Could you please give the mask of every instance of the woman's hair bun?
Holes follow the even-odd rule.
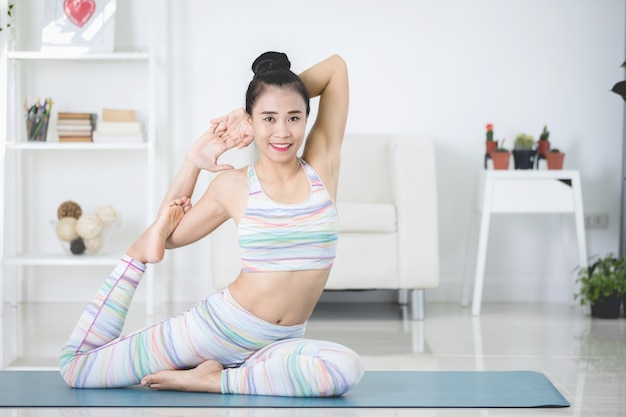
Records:
[[[286,54],[279,52],[270,52],[272,51],[261,54],[252,64],[252,69],[255,75],[271,70],[278,70],[282,69],[286,70],[290,70],[291,64]]]

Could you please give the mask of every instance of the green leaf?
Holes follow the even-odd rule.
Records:
[[[626,257],[618,258],[610,254],[602,258],[598,258],[594,263],[587,267],[579,270],[577,282],[581,284],[579,294],[575,294],[575,297],[580,299],[581,304],[592,303],[600,299],[616,295],[621,296],[626,294]]]

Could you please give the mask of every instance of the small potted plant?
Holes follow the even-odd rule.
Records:
[[[539,136],[539,140],[537,144],[537,155],[540,156],[545,156],[547,153],[550,147],[549,137],[550,133],[547,129],[547,125],[544,125],[543,130],[540,134]]]
[[[547,165],[548,170],[559,170],[563,168],[563,163],[565,155],[566,154],[555,148],[545,154]]]
[[[620,314],[620,308],[623,298],[626,293],[626,257],[619,258],[610,254],[602,258],[597,259],[593,264],[580,270],[578,276],[577,283],[580,283],[580,292],[574,296],[580,300],[581,305],[590,304],[592,317],[605,318],[618,318]]]
[[[491,154],[491,157],[493,161],[493,168],[496,170],[507,170],[509,167],[510,155],[510,151],[502,147],[504,143],[504,138],[501,142]],[[498,144],[497,142],[494,143]]]
[[[534,138],[532,135],[522,134],[518,134],[515,140],[514,145],[513,153],[515,166],[515,169],[532,169],[534,165],[534,160],[536,152],[533,148],[534,142]]]
[[[494,124],[490,123],[486,125],[486,154],[491,155],[491,154],[497,147],[497,142],[493,140],[493,125]]]
[[[13,17],[14,5],[14,1],[9,1],[7,2],[7,6],[6,15],[7,15],[5,27],[0,26],[0,32],[6,29],[8,30],[12,28]]]

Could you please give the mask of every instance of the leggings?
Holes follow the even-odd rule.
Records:
[[[145,329],[126,336],[120,336],[130,304],[146,266],[125,255],[103,284],[80,318],[60,356],[60,372],[66,382],[76,388],[124,387],[138,384],[144,376],[161,370],[176,369],[191,369],[212,358],[224,366],[221,377],[221,393],[308,397],[337,396],[346,392],[359,382],[364,372],[361,360],[355,352],[337,343],[304,339],[305,324],[290,326],[282,326],[267,322],[255,316],[238,304],[226,290],[211,295],[188,310]]]

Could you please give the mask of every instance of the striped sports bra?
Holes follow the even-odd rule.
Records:
[[[338,239],[339,220],[336,208],[329,193],[315,170],[305,161],[300,159],[301,165],[309,180],[310,186],[310,194],[304,201],[293,204],[286,204],[273,201],[264,192],[253,165],[248,166],[248,177],[249,191],[247,208],[238,225],[238,236],[242,260],[242,271],[249,272],[292,271],[322,269],[331,269],[335,258]]]

